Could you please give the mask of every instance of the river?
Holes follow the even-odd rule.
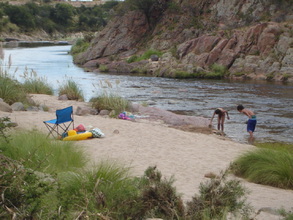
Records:
[[[257,128],[255,133],[256,141],[261,142],[286,142],[293,143],[293,85],[278,83],[248,81],[244,82],[236,81],[214,80],[189,80],[136,76],[116,74],[108,74],[92,72],[88,72],[73,64],[71,55],[68,54],[71,46],[68,45],[64,46],[55,46],[24,48],[4,48],[4,65],[8,64],[8,58],[11,57],[12,65],[9,71],[20,81],[24,81],[22,75],[25,70],[29,72],[35,71],[39,77],[45,77],[47,81],[54,89],[56,96],[59,86],[69,79],[74,80],[81,88],[87,101],[92,97],[99,95],[105,91],[117,94],[133,102],[142,103],[148,102],[153,106],[172,111],[177,113],[205,117],[210,118],[217,107],[221,107],[225,109],[229,110],[230,120],[226,120],[225,127],[225,132],[227,136],[236,141],[246,143],[248,139],[248,135],[246,131],[246,116],[239,113],[236,109],[237,104],[242,104],[246,107],[253,110],[257,115],[258,121]],[[213,125],[216,126],[217,119],[215,117]]]

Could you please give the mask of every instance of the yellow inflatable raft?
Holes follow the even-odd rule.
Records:
[[[74,130],[70,130],[69,132],[68,130],[68,136],[62,139],[65,141],[73,141],[84,140],[92,137],[94,135],[90,132],[86,132],[77,134],[76,131],[74,134]]]

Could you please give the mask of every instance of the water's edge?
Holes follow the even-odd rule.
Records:
[[[255,133],[256,141],[276,141],[293,143],[292,131],[293,129],[293,85],[277,83],[267,82],[245,81],[247,82],[218,80],[185,80],[115,74],[117,75],[88,72],[73,64],[71,55],[68,55],[71,45],[58,46],[52,46],[28,48],[4,48],[5,58],[4,63],[8,61],[8,57],[11,56],[12,63],[11,72],[17,69],[16,77],[19,81],[23,80],[21,76],[25,70],[30,71],[33,69],[40,77],[45,77],[57,93],[58,87],[69,78],[75,80],[79,85],[84,93],[86,100],[98,95],[106,91],[115,93],[133,102],[141,103],[182,114],[207,117],[205,118],[210,118],[216,108],[221,107],[228,110],[231,118],[225,122],[225,132],[229,138],[242,142],[247,142],[248,136],[246,129],[246,123],[247,117],[236,110],[237,104],[242,104],[246,107],[252,109],[257,114],[258,120],[257,128]],[[218,119],[214,119],[214,125],[215,127]]]

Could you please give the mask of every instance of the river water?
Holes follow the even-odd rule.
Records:
[[[255,133],[256,141],[261,142],[272,142],[276,141],[293,143],[293,84],[245,81],[247,82],[216,80],[191,80],[173,79],[114,74],[106,74],[86,71],[73,64],[71,55],[67,54],[71,46],[59,46],[24,48],[4,48],[4,65],[8,63],[8,58],[11,57],[12,65],[9,71],[20,81],[24,81],[22,75],[25,70],[29,72],[35,71],[39,77],[45,77],[47,81],[54,89],[57,96],[58,87],[69,79],[74,80],[81,88],[87,101],[92,97],[96,96],[105,92],[115,93],[133,102],[142,103],[148,102],[153,106],[172,111],[177,113],[198,116],[202,116],[208,118],[212,116],[214,110],[219,107],[229,110],[230,120],[226,120],[225,127],[225,132],[227,136],[236,141],[247,143],[248,139],[248,135],[246,131],[246,123],[247,117],[236,110],[237,104],[242,104],[247,108],[251,109],[257,114],[258,122]],[[216,126],[217,118],[214,118],[214,126]]]

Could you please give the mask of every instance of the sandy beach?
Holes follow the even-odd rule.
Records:
[[[111,118],[95,115],[90,115],[82,116],[74,115],[75,125],[83,124],[87,128],[99,128],[105,134],[105,138],[94,138],[75,142],[77,147],[81,147],[85,152],[88,157],[91,164],[97,163],[102,160],[109,160],[114,161],[131,168],[132,175],[142,175],[145,170],[150,166],[157,166],[158,170],[167,178],[174,177],[175,181],[174,185],[185,201],[190,200],[198,191],[200,183],[208,180],[204,175],[211,172],[217,174],[226,169],[233,160],[238,156],[247,151],[255,149],[252,145],[238,143],[214,134],[207,134],[184,131],[170,127],[161,121],[151,121],[144,118],[132,121]],[[251,183],[241,179],[241,181],[250,192],[247,197],[248,202],[254,207],[255,211],[264,210],[254,219],[281,219],[280,216],[273,214],[265,210],[275,210],[283,208],[288,211],[293,211],[293,190],[287,190]],[[16,129],[37,129],[47,133],[47,130],[42,121],[55,118],[55,110],[72,105],[74,110],[79,106],[86,106],[88,103],[72,101],[60,101],[56,96],[38,95],[33,95],[32,98],[36,103],[45,105],[50,108],[48,112],[38,111],[16,111],[9,113],[0,111],[0,117],[9,116],[12,122],[16,122],[18,125]]]

